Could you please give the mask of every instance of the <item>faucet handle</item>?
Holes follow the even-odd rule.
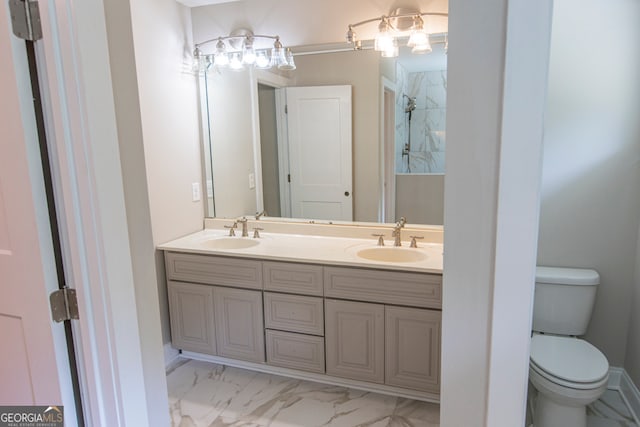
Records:
[[[259,227],[255,227],[254,229],[253,227],[254,232],[253,234],[253,238],[260,238],[260,236],[259,232],[265,229]]]
[[[235,236],[235,228],[237,228],[237,221],[233,221],[235,222],[230,226],[226,225],[224,225],[224,229],[225,228],[229,229],[229,236]]]
[[[422,239],[425,237],[423,236],[410,236],[411,240],[410,246],[411,248],[415,248],[419,247],[417,245],[416,239]]]
[[[378,237],[377,245],[380,246],[384,246],[384,234],[372,234],[372,236],[377,237]]]

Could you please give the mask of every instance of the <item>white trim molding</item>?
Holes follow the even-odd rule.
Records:
[[[636,425],[640,426],[640,391],[634,383],[624,368],[616,367],[611,367],[609,371],[609,380],[607,388],[613,390],[617,390],[620,394],[625,403],[629,409]]]
[[[180,351],[172,347],[171,343],[165,343],[163,347],[164,353],[165,369],[168,369],[180,356]]]

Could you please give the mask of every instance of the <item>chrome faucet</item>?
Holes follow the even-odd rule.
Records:
[[[402,222],[398,222],[395,226],[393,230],[392,235],[394,238],[394,247],[400,247],[401,245],[401,230],[403,226],[404,225],[400,223]]]
[[[242,217],[244,218],[238,220],[236,221],[242,225],[242,237],[248,237],[248,221],[246,217]]]
[[[392,234],[392,237],[394,237],[394,247],[400,247],[401,245],[401,229],[405,226],[406,222],[406,218],[405,217],[401,217],[394,227]]]

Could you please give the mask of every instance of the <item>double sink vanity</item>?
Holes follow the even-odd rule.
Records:
[[[164,251],[170,311],[172,345],[188,357],[282,375],[431,401],[439,401],[442,282],[442,227],[408,226],[398,230],[400,247],[394,246],[392,228],[377,224],[342,225],[249,220],[242,224],[246,230],[259,229],[243,234],[229,235],[233,220],[206,219],[204,230],[159,246]]]

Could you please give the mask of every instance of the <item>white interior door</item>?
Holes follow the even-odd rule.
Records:
[[[13,38],[8,18],[7,3],[0,5],[0,77],[0,127],[2,131],[0,143],[0,340],[4,350],[0,352],[0,404],[5,405],[65,405],[67,425],[75,425],[72,393],[69,400],[70,375],[64,349],[66,349],[63,326],[52,323],[47,294],[57,287],[51,252],[51,244],[38,150],[37,137],[24,42]]]
[[[286,94],[290,171],[291,208],[293,217],[352,221],[353,215],[352,198],[352,149],[351,86],[321,86],[317,87],[286,87]]]

